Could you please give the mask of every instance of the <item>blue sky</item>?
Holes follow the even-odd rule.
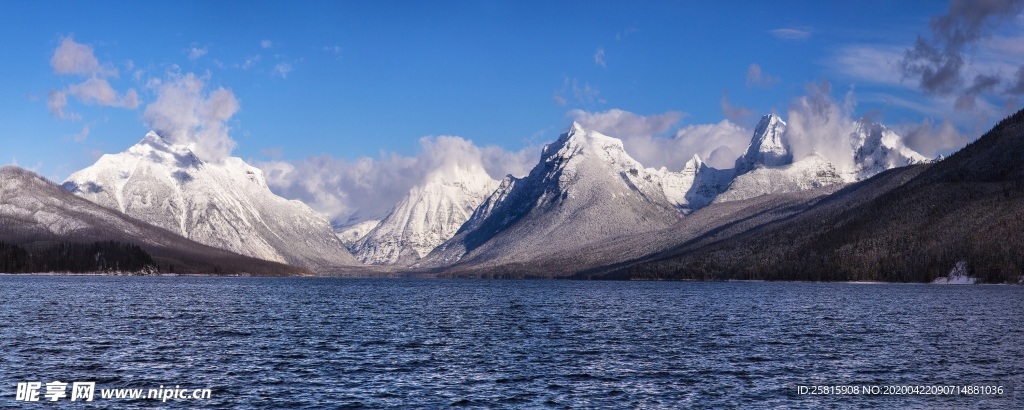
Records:
[[[786,113],[798,99],[815,93],[827,95],[854,117],[868,115],[906,133],[914,133],[918,150],[948,153],[1019,105],[1014,68],[1024,62],[1024,24],[1017,4],[978,17],[956,3],[904,1],[815,2],[805,1],[755,2],[526,2],[518,1],[400,2],[8,2],[0,19],[0,42],[6,55],[0,69],[0,123],[1,163],[17,163],[58,181],[93,162],[98,154],[123,151],[156,125],[179,129],[182,141],[221,140],[219,151],[260,163],[310,164],[311,159],[352,165],[365,156],[381,164],[389,158],[422,156],[425,136],[457,135],[488,151],[536,162],[536,147],[553,139],[575,118],[638,138],[672,138],[688,127],[728,121],[747,132],[764,112]],[[962,52],[966,64],[953,88],[929,89],[897,66],[919,36],[943,47],[941,35],[930,22],[942,16],[983,19],[973,39],[944,48]],[[200,106],[187,125],[166,113],[190,97]],[[97,65],[75,58],[58,67],[53,60],[62,49],[92,55]],[[972,83],[980,72],[1000,81]],[[694,152],[670,152],[673,157],[689,158]]]

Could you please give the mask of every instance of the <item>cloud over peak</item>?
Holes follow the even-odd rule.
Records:
[[[175,143],[190,146],[201,159],[209,161],[219,161],[229,156],[237,144],[229,135],[230,128],[227,123],[240,107],[238,100],[230,90],[220,87],[211,91],[207,89],[207,78],[188,73],[183,75],[179,74],[170,74],[167,81],[157,81],[154,86],[157,98],[144,109],[144,120],[163,137]]]

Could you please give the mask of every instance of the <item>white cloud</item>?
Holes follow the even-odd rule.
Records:
[[[393,153],[382,154],[379,158],[362,157],[353,162],[324,155],[293,162],[281,161],[256,162],[257,166],[263,169],[269,186],[279,195],[303,201],[332,220],[343,222],[350,217],[362,219],[382,216],[414,186],[439,172],[445,172],[459,165],[466,166],[473,165],[482,166],[492,178],[499,179],[510,173],[517,176],[524,176],[538,159],[539,148],[531,147],[515,152],[492,146],[482,148],[461,137],[441,136],[420,138],[420,151],[414,156],[405,156]]]
[[[171,74],[167,81],[159,83],[156,87],[157,99],[146,107],[144,114],[145,121],[162,136],[176,143],[189,145],[200,158],[209,161],[219,161],[230,155],[237,143],[229,136],[230,127],[226,123],[239,109],[239,103],[232,92],[224,88],[218,88],[212,91],[207,90],[206,78],[190,73],[184,75]]]
[[[188,52],[188,59],[192,61],[196,60],[207,54],[208,50],[207,48],[203,48],[191,47]]]
[[[603,112],[592,113],[580,110],[572,110],[567,115],[585,127],[622,140],[626,151],[645,166],[658,168],[663,166],[676,171],[680,170],[694,154],[699,155],[712,166],[720,168],[731,168],[738,156],[750,141],[750,131],[727,120],[714,124],[691,125],[680,129],[671,135],[665,136],[686,114],[672,111],[665,113],[645,116],[618,109],[613,109]]]
[[[780,81],[778,77],[769,75],[763,72],[761,67],[757,64],[751,64],[748,68],[746,76],[746,85],[749,87],[753,86],[769,88]]]
[[[260,44],[261,48],[266,49],[268,49],[272,47],[273,45],[272,41],[270,40],[265,39],[260,42]]]
[[[80,120],[79,114],[65,112],[68,102],[68,95],[72,96],[84,104],[134,109],[138,107],[139,101],[138,95],[135,89],[129,89],[123,94],[118,93],[111,85],[107,78],[117,76],[118,72],[107,64],[101,64],[94,54],[92,47],[75,42],[70,36],[63,39],[51,58],[51,66],[55,73],[87,77],[83,82],[70,85],[60,90],[51,90],[48,95],[47,105],[51,115],[61,119]],[[129,61],[129,67],[134,65]]]
[[[134,89],[130,89],[123,95],[119,95],[112,87],[106,79],[93,77],[79,84],[70,85],[67,89],[67,93],[75,97],[82,102],[86,104],[96,104],[102,106],[118,107],[129,109],[134,109],[138,107],[139,101],[137,93]]]
[[[599,47],[593,56],[595,64],[602,67],[607,67],[605,59],[605,51],[603,47]]]
[[[288,75],[293,69],[292,65],[288,63],[279,63],[273,68],[272,73],[278,75],[283,79],[287,79]]]
[[[810,84],[807,88],[807,95],[795,99],[789,108],[786,135],[792,149],[794,160],[799,160],[815,153],[821,154],[841,170],[851,169],[853,164],[853,152],[849,137],[855,126],[855,121],[852,116],[855,105],[852,88],[841,103],[834,100],[831,96],[831,84],[824,80],[819,84]]]
[[[803,40],[807,38],[811,35],[811,30],[806,28],[780,28],[767,31],[772,35],[778,38],[785,40]]]
[[[602,112],[589,112],[577,109],[568,112],[566,116],[581,124],[587,129],[593,130],[611,136],[622,139],[637,137],[659,135],[666,132],[680,121],[684,114],[680,112],[672,111],[660,114],[646,116],[619,109],[612,109]]]
[[[68,74],[85,76],[116,77],[118,74],[116,69],[101,64],[95,56],[91,46],[75,42],[71,35],[62,39],[61,43],[55,51],[50,61],[51,66],[56,74]]]

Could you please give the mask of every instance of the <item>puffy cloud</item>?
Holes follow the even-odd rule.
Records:
[[[599,47],[593,56],[595,64],[602,67],[607,67],[605,59],[605,51],[603,47]]]
[[[69,95],[86,104],[133,109],[139,107],[139,98],[135,89],[129,89],[123,94],[118,93],[111,85],[107,78],[117,76],[117,71],[100,62],[95,56],[92,47],[75,42],[71,36],[63,39],[51,58],[51,65],[55,73],[87,77],[83,82],[70,85],[63,89],[50,91],[47,102],[48,108],[52,115],[58,118],[76,120],[81,118],[77,113],[65,113]]]
[[[750,141],[750,131],[727,120],[714,124],[692,125],[680,129],[670,136],[664,136],[683,119],[684,114],[672,111],[660,114],[645,116],[618,109],[612,109],[607,111],[593,113],[580,110],[572,110],[567,115],[587,128],[621,139],[627,152],[634,158],[649,167],[666,167],[672,170],[680,170],[695,153],[708,161],[709,165],[720,168],[729,168]]]
[[[852,116],[855,105],[852,90],[848,92],[842,102],[835,101],[831,96],[831,84],[825,80],[818,84],[810,84],[807,88],[807,95],[795,99],[789,108],[786,133],[795,161],[816,153],[820,154],[842,170],[851,169],[853,164],[853,153],[849,137],[855,126],[855,121]]]
[[[779,29],[768,30],[769,33],[777,38],[785,40],[803,40],[809,37],[811,33],[810,29],[802,28],[777,28]]]
[[[961,148],[971,141],[971,137],[960,132],[951,121],[945,119],[938,123],[930,119],[926,119],[918,124],[902,124],[896,127],[896,132],[902,136],[906,145],[925,156],[931,158]]]
[[[677,124],[684,115],[682,112],[671,111],[661,114],[645,116],[618,109],[612,109],[602,112],[591,112],[575,109],[568,112],[566,116],[571,118],[585,127],[613,137],[624,139],[641,136],[651,136],[665,133],[673,126]]]
[[[207,90],[206,78],[189,73],[184,75],[171,74],[169,80],[156,86],[157,99],[147,106],[144,112],[144,120],[163,137],[173,142],[190,146],[201,159],[211,161],[219,161],[230,155],[237,143],[229,136],[230,127],[226,123],[239,109],[239,103],[232,92],[224,88],[218,88],[212,91]]]
[[[905,50],[903,57],[899,64],[904,78],[913,78],[924,92],[936,95],[959,95],[955,107],[960,110],[972,110],[975,106],[974,100],[982,93],[993,91],[1002,80],[1001,73],[983,73],[970,70],[970,58],[967,54],[968,50],[974,50],[980,41],[988,36],[993,27],[1018,15],[1024,7],[1024,0],[989,0],[985,1],[963,0],[952,0],[946,14],[933,17],[930,22],[931,36],[927,38],[919,36],[912,47]],[[965,77],[974,77],[968,82]]]
[[[746,76],[746,85],[749,87],[754,86],[768,88],[781,81],[778,77],[769,75],[763,72],[761,67],[757,64],[751,64],[748,69]]]
[[[63,39],[51,58],[50,63],[56,74],[68,74],[86,76],[112,77],[117,77],[117,72],[114,68],[102,66],[95,56],[91,46],[75,42],[72,36],[68,36]]]
[[[422,137],[419,141],[420,151],[414,156],[405,156],[392,153],[381,154],[378,158],[364,157],[350,161],[323,155],[292,162],[276,160],[256,163],[264,172],[269,186],[277,193],[285,197],[302,200],[334,221],[344,223],[351,218],[352,222],[381,217],[414,186],[439,173],[450,172],[458,166],[482,166],[492,178],[499,179],[510,173],[517,176],[524,176],[538,159],[539,147],[529,147],[514,153],[498,147],[478,147],[471,141],[457,136]]]

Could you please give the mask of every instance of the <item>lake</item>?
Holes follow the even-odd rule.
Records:
[[[81,407],[82,401],[70,401],[72,381],[95,382],[95,407],[161,408],[162,399],[100,398],[100,389],[209,389],[209,398],[172,397],[169,401],[180,407],[277,409],[284,408],[435,408],[439,407],[618,408],[632,407],[675,408],[965,407],[1022,408],[1024,402],[1024,287],[822,283],[513,281],[485,280],[56,276],[2,276],[0,285],[0,406],[16,405],[17,383],[41,382],[40,401],[49,381],[69,382],[68,398],[59,398],[59,408]],[[800,394],[800,386],[845,386],[1003,386],[1003,394],[845,394]]]

